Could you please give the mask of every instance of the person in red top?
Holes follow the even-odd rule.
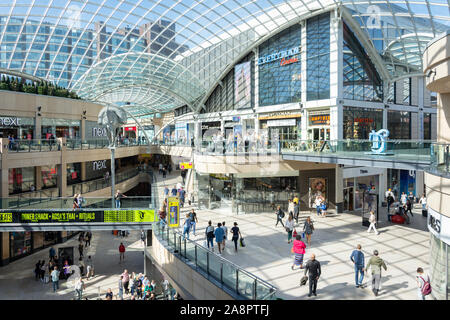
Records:
[[[122,242],[121,244],[120,242],[119,251],[120,255],[120,259],[119,263],[123,260],[124,260],[125,247]]]
[[[300,234],[297,234],[296,238],[293,242],[292,252],[294,253],[295,257],[294,263],[291,267],[292,271],[293,270],[295,265],[300,265],[300,269],[304,268],[303,267],[303,259],[305,252],[306,245],[305,244],[301,239],[302,239]]]

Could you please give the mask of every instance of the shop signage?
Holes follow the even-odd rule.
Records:
[[[239,122],[240,121],[240,117],[236,116],[235,115],[232,119],[233,122]]]
[[[429,230],[434,236],[448,244],[450,244],[450,218],[439,213],[429,207],[428,210],[427,224]]]
[[[280,111],[282,112],[277,112],[269,113],[259,117],[259,120],[280,119],[291,118],[297,118],[302,116],[302,114],[298,112]]]
[[[121,222],[155,222],[155,215],[154,210],[148,210],[99,210],[81,211],[63,210],[59,211],[37,210],[20,210],[12,212],[0,212],[0,223],[62,223],[99,222],[108,222],[112,223]]]
[[[101,160],[97,161],[93,161],[93,170],[96,171],[100,170],[107,169],[106,164],[106,160]]]
[[[125,131],[136,131],[136,126],[131,126],[133,127],[125,127]]]
[[[296,126],[296,119],[282,119],[278,120],[268,120],[267,123],[267,127],[273,127],[292,126]]]
[[[330,115],[328,114],[324,114],[320,115],[310,115],[309,118],[309,125],[329,125],[330,123]]]
[[[107,130],[108,129],[99,127],[95,127],[93,128],[92,129],[92,136],[95,137],[100,137],[107,136]]]
[[[354,122],[365,123],[373,123],[374,121],[373,119],[367,118],[356,118],[355,117]]]
[[[193,167],[193,166],[192,162],[181,162],[179,166],[180,166],[180,169],[192,169]]]
[[[221,125],[220,122],[204,122],[206,123],[202,123],[202,130],[212,129],[216,129],[216,128],[220,129]]]
[[[289,49],[270,54],[259,58],[258,61],[258,65],[263,65],[263,64],[275,61],[291,56],[293,56],[300,53],[300,46],[298,46]]]
[[[360,169],[360,174],[364,174],[368,173],[368,170]]]
[[[282,66],[294,63],[299,61],[297,57],[293,57],[293,58],[288,59],[282,58],[280,62],[280,66]]]
[[[0,125],[3,126],[20,126],[20,120],[22,119],[15,117],[0,117]]]

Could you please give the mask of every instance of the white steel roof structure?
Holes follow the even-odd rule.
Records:
[[[413,73],[421,70],[421,56],[427,42],[450,27],[450,0],[399,1],[393,0],[287,0],[69,0],[0,0],[0,69],[6,69],[49,80],[76,91],[82,98],[103,103],[130,104],[130,112],[136,116],[169,111],[179,106],[186,105],[197,111],[197,104],[225,70],[266,36],[286,27],[314,13],[336,7],[344,6],[371,44],[379,54],[391,79],[406,73]]]

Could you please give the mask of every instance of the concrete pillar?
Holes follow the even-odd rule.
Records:
[[[385,109],[383,109],[383,123],[382,127],[383,129],[387,129],[388,127],[388,111],[385,107]]]
[[[2,154],[0,172],[1,177],[0,184],[0,195],[2,199],[7,198],[9,195],[9,179],[8,156],[8,148],[7,146],[9,142],[7,138],[2,138],[0,141],[1,145],[0,146],[0,151]],[[0,207],[2,208],[7,205],[7,202],[3,203],[3,201],[0,202],[2,202]]]
[[[88,163],[84,162],[81,162],[81,180],[84,181],[86,180],[86,164]]]
[[[66,139],[65,137],[63,138],[57,138],[60,144],[61,148],[61,164],[57,164],[57,184],[59,191],[59,196],[62,197],[66,197],[67,185],[67,179],[66,175],[67,169],[67,165],[66,144]]]
[[[85,131],[86,126],[85,121],[86,121],[83,117],[83,115],[80,122],[80,134],[81,140],[85,140],[86,135]]]
[[[338,99],[342,98],[343,94],[343,58],[342,46],[343,38],[343,33],[342,22],[339,16],[338,8],[331,12],[330,27],[330,98],[334,98]],[[304,78],[304,82],[307,77]]]
[[[384,172],[379,175],[379,191],[378,189],[379,195],[379,209],[381,206],[381,204],[384,200],[384,196],[386,191],[388,187],[387,174],[387,169],[385,169],[382,171]]]
[[[8,264],[9,263],[10,253],[9,249],[10,245],[9,236],[9,232],[2,232],[4,233],[0,233],[0,238],[1,236],[0,243],[1,244],[0,251],[0,255],[1,253],[0,260],[0,265],[2,265],[3,266]]]
[[[342,213],[343,211],[343,200],[344,202],[343,195],[343,182],[344,184],[343,177],[343,169],[340,165],[336,165],[335,170],[335,198],[336,212],[338,213]]]
[[[42,116],[39,116],[37,111],[36,110],[35,117],[35,126],[33,136],[34,139],[40,139],[42,138],[41,133],[42,132],[41,125]]]
[[[419,198],[421,197],[421,196],[424,192],[424,171],[420,171],[416,170],[416,181],[415,196]]]
[[[42,178],[42,173],[41,166],[36,166],[35,169],[35,186],[36,190],[41,190],[43,185]]]

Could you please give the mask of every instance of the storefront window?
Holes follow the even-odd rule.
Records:
[[[326,99],[330,98],[330,13],[325,13],[307,20],[307,52],[307,100],[309,101],[313,100]]]
[[[16,139],[33,139],[34,123],[34,118],[19,117],[5,116],[0,116],[0,137],[7,138],[8,136],[12,136]]]
[[[289,103],[301,101],[301,61],[300,57],[301,33],[301,27],[298,24],[285,30],[268,40],[259,47],[259,105],[263,106]],[[287,54],[283,59],[277,53]]]
[[[392,139],[411,139],[411,113],[409,112],[393,111],[389,110],[387,117],[388,129],[390,133],[389,138]]]
[[[67,166],[67,185],[70,185],[81,182],[81,163],[68,163]]]
[[[369,135],[372,129],[376,131],[382,129],[383,119],[383,110],[365,108],[351,107],[344,106],[344,113],[343,117],[344,123],[344,139],[369,139]]]
[[[41,123],[42,129],[42,139],[49,139],[52,134],[57,138],[64,137],[71,139],[80,138],[80,134],[79,130],[80,126],[80,120],[57,119],[43,118]]]
[[[35,171],[34,167],[27,167],[25,168],[17,168],[9,169],[9,194],[13,194],[31,191],[32,190],[32,186],[35,187]]]
[[[10,254],[11,258],[17,257],[31,252],[32,245],[31,242],[32,241],[31,236],[31,232],[10,232]]]
[[[42,187],[45,188],[49,188],[56,187],[57,185],[57,170],[56,166],[42,166],[41,168],[42,182]]]

